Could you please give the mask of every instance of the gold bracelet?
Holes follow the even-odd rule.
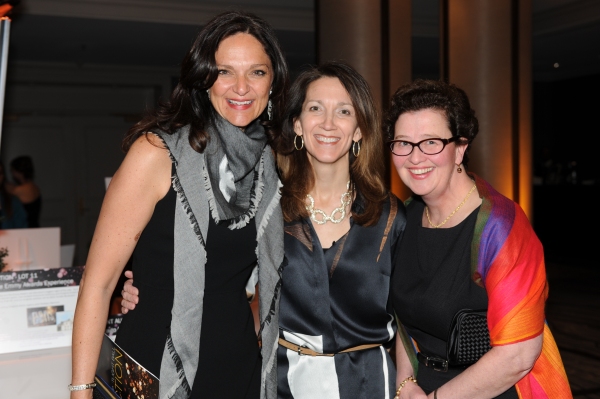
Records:
[[[409,376],[402,381],[397,389],[396,394],[393,399],[399,399],[401,390],[405,385],[408,381],[413,381],[411,382],[417,383],[417,381],[413,376]]]
[[[69,391],[76,391],[83,390],[92,389],[96,387],[96,383],[94,382],[86,384],[72,386],[74,385],[68,384]]]

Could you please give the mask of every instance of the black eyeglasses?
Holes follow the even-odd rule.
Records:
[[[392,140],[388,142],[392,153],[397,156],[408,156],[414,151],[414,147],[418,147],[425,155],[434,155],[443,151],[446,145],[459,139],[459,136],[454,136],[448,139],[438,138],[428,138],[415,143],[403,140]]]

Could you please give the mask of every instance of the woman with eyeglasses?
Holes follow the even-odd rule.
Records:
[[[454,85],[439,81],[417,80],[399,88],[393,96],[384,124],[394,164],[400,177],[413,194],[407,201],[407,225],[396,255],[397,264],[392,277],[393,304],[399,321],[399,338],[396,347],[398,398],[464,399],[471,398],[568,398],[572,396],[558,349],[545,321],[544,307],[548,292],[542,246],[520,206],[499,193],[483,179],[467,171],[468,151],[478,132],[478,123],[465,92]],[[464,363],[448,357],[450,344],[456,342],[449,333],[454,316],[462,309],[482,310],[487,319],[491,348],[479,358]]]

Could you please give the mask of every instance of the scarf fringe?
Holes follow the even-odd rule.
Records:
[[[277,271],[279,277],[274,289],[273,295],[269,309],[268,313],[262,322],[258,334],[260,340],[261,338],[262,332],[266,325],[270,323],[272,317],[276,312],[276,306],[279,295],[282,282],[282,275],[283,269],[287,262],[286,257],[282,262]]]
[[[191,395],[191,388],[187,380],[181,359],[178,354],[174,346],[170,332],[167,337],[167,346],[169,353],[170,353],[176,368],[177,373],[181,382],[181,386],[185,391],[188,397]]]
[[[279,345],[278,340],[274,340],[273,346],[271,349],[271,354],[265,365],[264,370],[267,370],[262,373],[261,380],[261,398],[266,397],[270,397],[266,389],[266,384],[267,378],[269,378],[271,373],[276,372],[276,367],[274,367],[274,363],[276,358],[277,350]],[[275,387],[272,387],[274,395],[278,394],[277,393],[276,385]],[[271,397],[277,397],[273,396]]]
[[[259,205],[263,195],[264,183],[260,177],[262,176],[264,169],[264,152],[259,162],[259,167],[254,170],[253,183],[249,207],[247,212],[232,219],[227,227],[231,230],[243,228],[256,214]],[[217,204],[213,191],[212,184],[205,165],[203,169],[204,186],[207,192],[210,212],[216,223],[221,222]]]
[[[176,172],[172,178],[172,185],[185,212],[188,217],[191,226],[194,232],[201,244],[204,249],[206,246],[199,224],[192,210]]]
[[[258,208],[258,205],[262,196],[262,180],[259,179],[262,173],[262,158],[261,161],[259,171],[254,170],[253,185],[249,204],[249,208],[247,212],[231,220],[231,224],[227,227],[232,230],[241,228],[245,226],[255,215]]]
[[[208,172],[206,167],[206,163],[204,163],[202,172],[204,180],[204,187],[207,193],[208,198],[208,202],[211,216],[216,223],[220,223],[220,219],[216,202],[213,191],[212,190],[212,186]]]
[[[281,195],[280,189],[283,185],[279,180],[276,194],[273,197],[271,201],[268,205],[265,211],[265,215],[259,226],[257,228],[257,240],[262,236],[270,218],[272,215],[274,210],[279,207]]]

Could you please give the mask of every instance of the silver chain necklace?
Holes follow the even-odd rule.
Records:
[[[307,194],[307,197],[310,202],[311,203],[305,207],[310,214],[310,219],[314,222],[320,225],[324,224],[328,221],[337,224],[344,220],[346,213],[346,208],[351,202],[350,180],[347,185],[347,191],[343,193],[340,200],[342,206],[336,208],[332,211],[331,215],[327,215],[323,210],[314,208],[314,198],[309,194]],[[340,217],[335,219],[334,215],[337,213],[340,213]],[[321,220],[318,220],[316,216],[318,214],[322,216]]]

